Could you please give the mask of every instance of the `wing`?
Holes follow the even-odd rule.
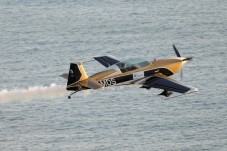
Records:
[[[112,56],[102,56],[100,57],[94,57],[94,59],[98,61],[100,63],[106,67],[108,67],[119,62],[121,62],[114,57]]]
[[[145,81],[142,87],[142,88],[146,88],[149,89],[153,87],[153,88],[157,88],[162,89],[166,91],[172,91],[180,93],[186,93],[198,91],[198,89],[194,87],[184,84],[181,82],[174,79],[170,78],[166,76],[158,75],[154,75],[156,76],[151,77]]]

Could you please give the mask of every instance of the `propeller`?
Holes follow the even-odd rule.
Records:
[[[177,56],[177,57],[181,57],[180,53],[179,52],[173,43],[173,46],[175,53]]]
[[[181,57],[181,56],[179,52],[173,43],[173,48],[177,57]],[[188,61],[192,60],[193,57],[186,57],[186,58],[182,60],[184,61]]]
[[[180,53],[179,52],[173,43],[173,48],[177,57],[181,57]],[[188,61],[192,60],[193,57],[186,57],[186,58],[182,60],[184,61]],[[183,69],[181,69],[181,74],[180,77],[181,75],[181,80],[183,80]]]
[[[181,74],[180,72],[181,80],[182,82],[183,80],[183,69],[181,67]]]

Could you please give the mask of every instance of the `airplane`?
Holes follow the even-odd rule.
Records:
[[[158,95],[168,97],[175,92],[185,94],[195,92],[199,89],[185,84],[180,81],[176,80],[171,77],[173,74],[178,73],[186,62],[192,60],[192,57],[182,57],[177,49],[173,43],[173,48],[177,57],[173,57],[165,59],[155,59],[151,61],[148,61],[138,58],[129,59],[125,61],[121,61],[112,56],[107,55],[107,56],[94,57],[94,59],[107,68],[105,70],[94,74],[90,76],[87,75],[83,66],[82,62],[74,63],[70,63],[70,68],[68,73],[59,75],[67,80],[67,85],[66,90],[73,91],[67,98],[71,100],[71,96],[77,92],[89,89],[97,90],[106,87],[114,86],[131,85],[138,85],[142,88],[149,90],[152,88],[161,89],[164,91]]]

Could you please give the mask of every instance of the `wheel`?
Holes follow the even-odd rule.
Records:
[[[68,99],[71,99],[71,96],[68,96]]]

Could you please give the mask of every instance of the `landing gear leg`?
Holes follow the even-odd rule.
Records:
[[[71,96],[77,92],[79,91],[75,91],[71,93],[68,97],[68,99],[71,99]]]
[[[163,92],[158,95],[164,95],[162,96],[168,97],[174,93],[172,91],[164,90]]]

